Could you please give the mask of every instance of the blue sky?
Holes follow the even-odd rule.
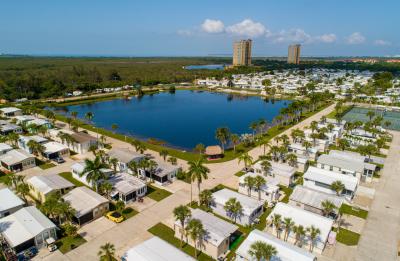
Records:
[[[368,56],[400,55],[400,36],[398,27],[400,23],[400,0],[394,0],[250,0],[245,1],[229,0],[200,0],[196,1],[170,0],[37,0],[0,0],[0,53],[47,55],[117,55],[140,56],[185,56],[228,55],[232,53],[232,41],[244,38],[252,38],[254,42],[254,55],[263,56],[273,56],[286,55],[288,43],[303,43],[303,55],[314,56],[337,56],[341,55]],[[244,1],[247,6],[241,6]]]

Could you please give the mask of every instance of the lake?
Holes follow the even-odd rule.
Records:
[[[223,70],[225,66],[226,65],[218,64],[211,64],[209,65],[193,65],[185,66],[184,68],[188,70]]]
[[[184,90],[178,90],[174,94],[166,92],[152,95],[145,95],[140,98],[107,100],[93,103],[67,106],[69,112],[74,111],[78,112],[78,117],[82,118],[89,111],[94,113],[93,123],[98,127],[110,129],[112,124],[118,124],[117,132],[144,140],[152,138],[166,142],[169,146],[189,150],[193,149],[196,144],[214,145],[218,143],[215,137],[215,130],[220,127],[228,127],[232,132],[237,134],[250,133],[249,124],[262,118],[270,122],[279,114],[280,109],[287,106],[291,101],[284,100],[266,101],[262,98],[257,96],[235,96],[227,94],[208,92]]]

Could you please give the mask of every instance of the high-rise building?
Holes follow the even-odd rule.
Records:
[[[301,45],[299,44],[295,44],[293,45],[289,45],[288,50],[288,55],[287,62],[291,64],[299,64],[300,62],[300,57]]]
[[[233,49],[233,66],[247,66],[251,65],[251,56],[252,44],[252,40],[248,39],[249,40],[242,40],[234,42]]]

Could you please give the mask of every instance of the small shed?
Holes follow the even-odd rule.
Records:
[[[223,152],[222,148],[218,145],[213,145],[215,146],[207,146],[205,150],[205,154],[207,155],[209,159],[215,159],[219,158],[223,156]]]

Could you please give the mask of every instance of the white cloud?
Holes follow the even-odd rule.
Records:
[[[266,37],[271,38],[272,38],[272,41],[276,43],[292,42],[301,43],[308,43],[312,41],[312,37],[303,30],[301,29],[292,29],[288,30],[283,30],[276,34],[272,34]]]
[[[391,42],[380,39],[376,40],[374,42],[375,45],[383,46],[386,46],[391,45]]]
[[[207,33],[221,33],[224,31],[224,27],[225,27],[223,22],[219,20],[206,19],[202,24],[201,27],[202,31],[203,31]]]
[[[355,32],[353,33],[349,36],[347,38],[347,43],[350,44],[361,44],[365,42],[366,40],[366,38],[359,32]]]
[[[337,39],[336,35],[332,33],[328,34],[324,34],[320,36],[317,36],[316,39],[321,42],[326,43],[332,43],[336,41]]]
[[[238,23],[227,27],[226,30],[229,33],[236,35],[244,36],[249,37],[259,37],[269,32],[265,27],[264,25],[258,22],[255,22],[250,19],[246,19]]]

